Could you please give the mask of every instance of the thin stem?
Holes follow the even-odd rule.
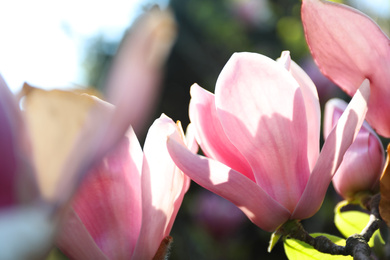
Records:
[[[332,242],[331,240],[324,236],[313,237],[305,231],[301,223],[295,220],[289,221],[278,230],[279,233],[284,236],[288,236],[294,239],[302,241],[310,245],[315,249],[323,253],[334,255],[351,255],[356,260],[366,260],[370,259],[371,250],[368,244],[368,242],[374,233],[379,227],[381,220],[379,213],[379,208],[380,194],[373,196],[367,197],[362,201],[362,205],[371,212],[369,221],[360,234],[355,234],[347,238],[346,242],[346,246],[340,246]]]
[[[324,236],[312,237],[303,227],[299,221],[291,222],[295,226],[291,229],[291,225],[281,227],[279,230],[284,236],[288,236],[294,239],[302,241],[310,245],[315,249],[323,253],[326,253],[334,255],[350,255],[345,252],[345,248],[334,243],[331,240]]]

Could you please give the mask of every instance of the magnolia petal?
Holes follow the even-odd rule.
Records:
[[[52,217],[52,208],[45,205],[35,204],[31,206],[9,208],[0,212],[0,259],[4,260],[23,259],[43,259],[45,255],[52,246],[52,242],[55,236],[57,224],[58,224]]]
[[[98,246],[82,222],[73,209],[70,209],[66,216],[64,221],[61,226],[61,229],[58,236],[56,240],[56,244],[58,247],[64,254],[72,259],[109,259],[102,251]]]
[[[390,82],[390,40],[382,31],[377,24],[364,14],[354,9],[347,6],[326,1],[312,0],[304,0],[302,4],[302,19],[304,27],[306,39],[314,59],[324,74],[338,85],[351,96],[353,95],[362,81],[366,78],[370,79],[371,87],[371,92],[370,103],[367,115],[367,120],[379,134],[390,137],[390,118],[387,113],[390,109],[390,103],[388,102],[390,95],[390,88],[388,88],[388,82]]]
[[[385,160],[384,151],[382,144],[379,138],[365,120],[355,140],[344,155],[343,160],[332,180],[336,191],[346,199],[353,199],[355,194],[362,191],[374,191],[379,188],[379,180]],[[330,132],[331,126],[336,124],[339,118],[348,105],[345,101],[338,99],[332,99],[326,103],[325,110],[324,133],[325,139]]]
[[[166,145],[166,137],[171,134],[178,141],[184,144],[181,134],[182,130],[177,129],[177,125],[172,120],[163,114],[159,119],[156,120],[150,128],[147,135],[144,147],[144,158],[142,172],[142,225],[137,246],[132,259],[152,259],[159,247],[162,240],[169,235],[172,225],[182,201],[184,194],[188,188],[189,178],[182,173],[176,166],[170,157]]]
[[[100,140],[102,136],[101,128],[98,127],[103,125],[104,119],[113,111],[112,107],[108,107],[105,102],[87,95],[81,95],[75,92],[58,90],[47,91],[31,87],[26,84],[23,89],[24,93],[24,108],[27,126],[30,134],[32,146],[32,152],[37,174],[37,178],[42,197],[47,200],[59,202],[64,197],[69,198],[73,192],[75,180],[80,178],[79,174],[81,169],[85,169],[86,165],[90,166],[98,144],[96,139]],[[92,121],[91,111],[95,112]]]
[[[115,125],[115,128],[109,127],[108,138],[115,138],[110,136],[122,135],[131,123],[136,133],[144,128],[148,117],[154,109],[153,105],[158,97],[159,91],[158,85],[162,67],[172,45],[176,35],[176,29],[174,20],[172,14],[154,9],[141,17],[123,41],[116,56],[107,81],[108,93],[108,101],[117,107],[117,112],[112,119],[111,125]]]
[[[283,65],[291,74],[298,83],[302,92],[305,104],[306,110],[306,115],[308,127],[308,149],[307,153],[308,157],[310,170],[312,170],[318,158],[319,152],[319,139],[320,135],[321,115],[319,100],[318,96],[317,89],[313,82],[303,69],[293,61],[291,60],[289,51],[283,51],[280,58],[277,59],[277,62]]]
[[[320,207],[324,198],[325,194],[334,174],[341,163],[344,155],[347,150],[353,142],[363,123],[367,110],[368,101],[370,94],[370,83],[366,78],[363,82],[339,120],[337,124],[330,133],[323,147],[317,162],[311,174],[304,192],[292,216],[292,219],[304,219],[310,217],[316,213]]]
[[[285,208],[272,198],[260,187],[255,183],[240,173],[215,160],[194,154],[181,144],[176,141],[171,137],[169,137],[167,143],[169,153],[176,164],[180,169],[194,181],[205,188],[230,201],[240,208],[254,224],[267,231],[274,231],[280,225],[289,219],[291,213]]]
[[[19,153],[17,144],[18,136],[15,135],[19,128],[20,116],[16,103],[4,80],[0,74],[0,145],[0,171],[1,175],[0,190],[0,207],[9,206],[15,204],[18,200],[16,187],[17,173],[17,153]]]
[[[310,170],[313,169],[318,158],[320,150],[319,146],[321,121],[321,113],[319,100],[317,91],[316,87],[313,82],[303,69],[299,66],[292,60],[290,68],[290,72],[293,76],[300,86],[301,91],[304,99],[306,111],[306,115],[308,127],[308,148],[307,152],[309,163]]]
[[[215,98],[216,106],[220,121],[227,136],[234,146],[240,151],[250,164],[255,176],[256,182],[273,198],[292,212],[304,189],[310,173],[307,156],[308,129],[305,115],[305,103],[299,85],[287,70],[274,61],[260,54],[248,53],[239,53],[233,55],[223,69],[217,81]]]
[[[347,107],[347,103],[346,102],[342,100],[337,98],[333,98],[328,101],[325,106],[324,114],[323,133],[325,140],[337,123],[338,120],[341,116],[344,111]]]
[[[190,150],[191,152],[196,153],[198,152],[199,148],[197,141],[196,143],[195,133],[195,129],[194,125],[190,123],[187,127],[185,135],[186,141],[186,145]]]
[[[37,194],[36,184],[34,179],[33,171],[30,164],[30,143],[27,134],[25,123],[15,98],[8,88],[2,76],[0,74],[0,161],[0,173],[1,177],[0,188],[0,208],[6,206],[10,206],[15,204],[26,197],[30,200]]]
[[[196,138],[201,147],[203,152],[209,157],[223,163],[233,169],[243,174],[253,181],[255,181],[255,179],[250,166],[246,160],[237,149],[230,141],[226,135],[219,120],[215,105],[215,100],[213,94],[205,90],[196,84],[191,87],[190,94],[191,92],[191,99],[189,109],[189,117],[196,130]]]
[[[133,131],[128,132],[128,139],[123,139],[121,143],[111,152],[87,175],[76,195],[72,203],[72,207],[99,248],[111,259],[130,259],[136,245],[141,225],[142,206],[141,205],[141,173],[142,151]]]
[[[370,191],[375,192],[379,190],[379,179],[381,175],[383,166],[385,161],[383,148],[381,143],[368,131],[362,127],[362,128],[355,140],[345,154],[342,162],[332,180],[335,189],[344,199],[353,199],[358,192]]]

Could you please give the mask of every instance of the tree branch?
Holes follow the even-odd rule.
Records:
[[[368,244],[368,242],[374,233],[379,227],[382,220],[379,213],[379,208],[380,194],[378,194],[365,199],[362,203],[363,206],[370,211],[370,219],[367,225],[360,234],[355,234],[347,238],[346,242],[346,246],[340,246],[332,242],[331,240],[324,236],[312,237],[303,227],[299,221],[290,222],[294,224],[289,224],[280,228],[279,231],[283,236],[287,236],[304,242],[310,245],[315,249],[323,253],[334,255],[351,255],[356,260],[366,260],[370,259],[371,250]]]

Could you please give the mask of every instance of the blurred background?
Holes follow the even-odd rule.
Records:
[[[290,50],[291,56],[311,77],[316,84],[322,107],[329,98],[337,96],[347,99],[346,95],[320,74],[312,60],[306,44],[300,19],[300,0],[199,0],[143,1],[139,0],[85,1],[70,0],[63,2],[39,0],[35,1],[19,1],[1,1],[0,6],[0,71],[8,84],[15,93],[19,91],[24,81],[36,86],[47,88],[63,88],[76,85],[93,86],[101,90],[109,67],[124,34],[138,15],[156,5],[163,9],[169,7],[174,13],[178,26],[178,38],[167,61],[158,107],[153,118],[148,119],[150,123],[163,112],[174,120],[180,120],[184,128],[189,124],[188,111],[190,85],[196,83],[213,93],[216,80],[223,66],[234,52],[257,52],[274,59],[278,58],[283,50]],[[174,240],[169,259],[208,259],[212,260],[227,259],[285,259],[282,242],[278,243],[271,253],[267,253],[268,242],[271,234],[263,231],[249,221],[240,210],[225,200],[192,183],[179,212],[171,234]],[[325,232],[340,236],[333,223],[333,209],[339,198],[330,187],[322,208],[313,218],[303,221],[304,227],[310,232]],[[389,36],[390,27],[390,0],[352,0],[343,2],[359,9],[373,18]],[[54,250],[48,259],[67,259],[59,252]],[[142,142],[145,132],[138,134]]]

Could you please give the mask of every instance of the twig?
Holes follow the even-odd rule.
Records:
[[[346,242],[346,246],[340,246],[332,242],[331,240],[324,236],[313,237],[308,233],[304,229],[300,222],[296,221],[291,225],[286,226],[286,229],[282,226],[279,230],[283,236],[288,236],[294,239],[302,241],[310,245],[315,249],[323,253],[335,255],[351,255],[356,260],[366,260],[370,259],[371,250],[368,244],[368,242],[374,233],[379,227],[381,220],[382,222],[379,212],[380,193],[363,201],[362,205],[371,212],[370,219],[367,225],[360,234],[355,234],[347,238]]]

